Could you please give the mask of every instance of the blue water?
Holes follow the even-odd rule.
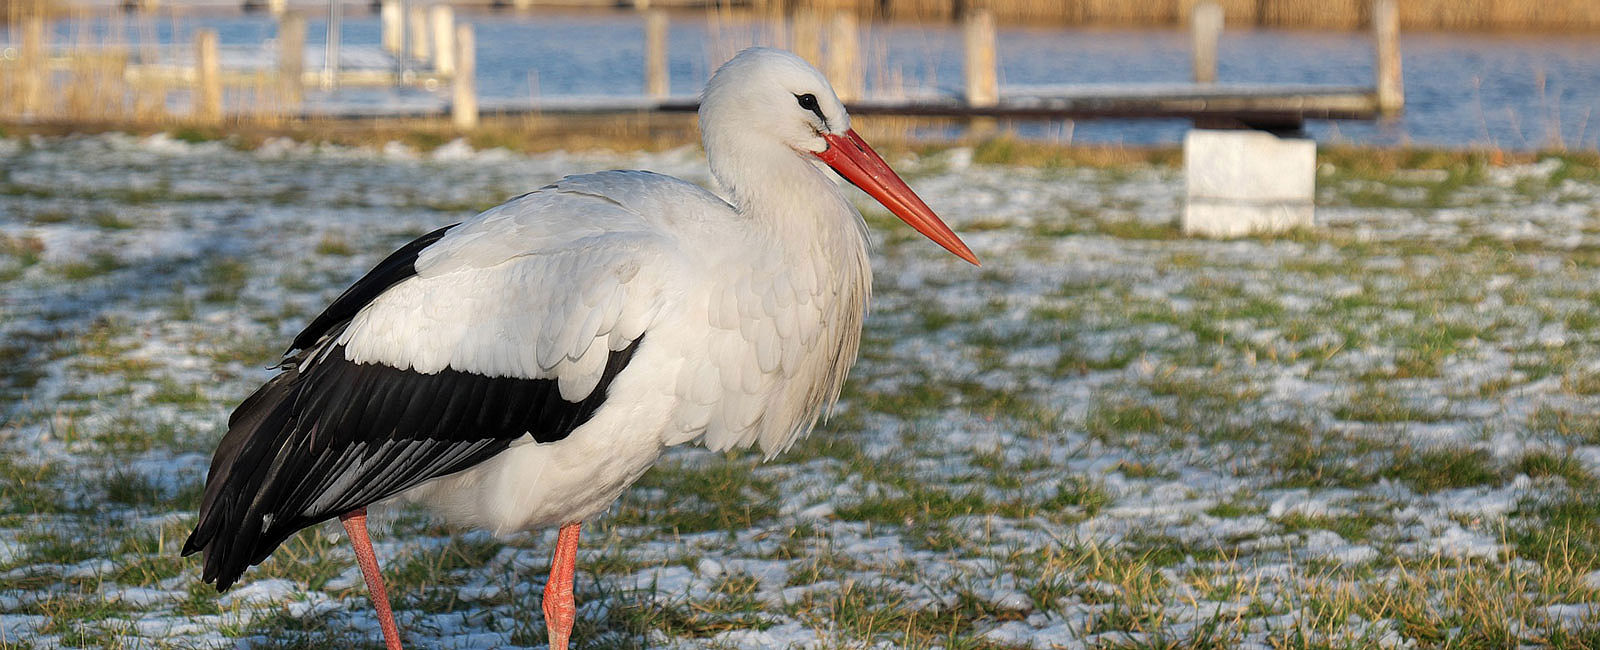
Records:
[[[1408,33],[1402,39],[1407,107],[1403,117],[1389,122],[1312,122],[1307,128],[1320,141],[1441,146],[1488,146],[1517,150],[1556,146],[1600,150],[1600,36]],[[643,17],[629,11],[510,13],[458,11],[458,19],[474,23],[478,44],[479,90],[485,101],[571,95],[637,95],[643,87]],[[1037,84],[1187,81],[1190,71],[1188,32],[1174,29],[1112,29],[1000,26],[997,50],[1002,84]],[[1237,30],[1224,33],[1219,52],[1219,81],[1371,85],[1373,48],[1368,34],[1282,30]],[[956,24],[866,24],[861,47],[869,90],[959,88],[962,68],[962,33]],[[669,71],[674,94],[694,94],[718,62],[747,43],[783,45],[769,22],[672,13]],[[264,15],[203,15],[177,20],[157,20],[144,27],[129,23],[112,28],[142,42],[189,44],[193,28],[215,27],[226,49],[236,46],[247,54],[275,35],[274,20]],[[1178,142],[1188,125],[1184,121],[1103,120],[1099,121],[1018,124],[1016,129],[1031,137],[1101,143],[1154,144]],[[334,97],[313,95],[312,101],[438,104],[441,98],[418,91],[345,91]],[[363,10],[347,11],[342,39],[347,47],[372,49],[380,34],[376,15]],[[309,20],[308,65],[320,66],[325,22]],[[58,26],[61,40],[75,39],[72,29],[105,29]],[[172,49],[182,57],[184,45]]]

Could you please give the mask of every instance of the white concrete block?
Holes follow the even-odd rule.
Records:
[[[1314,221],[1315,175],[1315,142],[1308,139],[1279,137],[1266,132],[1245,130],[1197,130],[1190,131],[1186,137],[1184,155],[1187,197],[1183,226],[1185,234],[1215,237],[1234,237],[1311,226]]]

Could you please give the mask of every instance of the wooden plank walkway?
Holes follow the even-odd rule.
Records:
[[[991,107],[968,107],[959,97],[925,98],[907,102],[885,101],[861,101],[853,110],[860,113],[887,113],[941,116],[1044,117],[1078,119],[1111,118],[1160,118],[1205,119],[1229,116],[1243,119],[1277,117],[1299,119],[1374,119],[1379,113],[1374,90],[1368,87],[1261,84],[1086,84],[1045,86],[1011,86],[1002,88],[997,104]]]
[[[984,117],[1023,119],[1189,119],[1203,124],[1253,126],[1267,128],[1295,128],[1307,120],[1372,120],[1381,115],[1374,89],[1365,87],[1263,84],[1100,84],[1049,86],[1014,86],[1004,88],[994,106],[972,107],[959,94],[949,93],[896,97],[862,98],[846,103],[851,114],[962,118]],[[690,95],[663,96],[554,96],[527,100],[481,99],[481,111],[486,114],[513,115],[615,115],[644,112],[693,112],[698,110],[698,97]],[[448,114],[448,106],[409,108],[347,107],[331,112],[307,111],[309,115],[326,118],[394,117],[399,116],[427,117]]]
[[[325,54],[304,45],[305,17],[292,11],[280,15],[279,33],[297,35],[269,46],[220,47],[214,30],[197,30],[195,45],[170,45],[160,48],[123,48],[116,62],[127,80],[161,94],[161,105],[169,88],[190,88],[194,113],[214,122],[224,115],[222,87],[277,87],[288,101],[229,107],[241,116],[269,113],[289,118],[345,119],[452,116],[459,125],[475,124],[478,112],[507,115],[613,115],[693,112],[699,108],[696,95],[667,95],[667,16],[656,8],[645,13],[646,43],[645,78],[641,94],[482,99],[477,94],[471,24],[457,24],[448,6],[402,12],[401,0],[382,0],[381,45],[330,46],[327,50],[339,65],[329,70],[322,65]],[[1403,110],[1397,30],[1393,28],[1397,0],[1372,0],[1377,48],[1375,84],[1361,87],[1295,84],[1215,83],[1215,45],[1221,28],[1220,7],[1211,0],[1201,0],[1207,20],[1196,20],[1195,82],[1049,85],[999,84],[994,21],[988,11],[974,10],[964,20],[963,86],[867,96],[861,82],[858,27],[849,13],[836,13],[826,58],[812,51],[837,78],[836,87],[853,114],[959,118],[1083,120],[1098,119],[1184,119],[1204,128],[1255,128],[1273,131],[1296,131],[1308,120],[1374,120]],[[421,97],[356,97],[326,93],[306,98],[305,88],[364,87],[421,88]],[[41,17],[33,17],[24,31],[23,52],[51,52]],[[26,58],[46,60],[28,69],[36,83],[51,69],[74,69],[75,60],[34,55]],[[330,43],[338,43],[338,32],[330,21]]]

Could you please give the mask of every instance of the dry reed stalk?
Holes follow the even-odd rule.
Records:
[[[1219,0],[1219,4],[1223,7],[1226,24],[1244,26],[1258,25],[1260,20],[1261,3],[1254,0]],[[1189,0],[1188,3],[1192,5],[1196,0]],[[1187,15],[1181,18],[1187,20]]]
[[[822,66],[822,41],[821,36],[822,26],[816,11],[808,8],[800,8],[793,13],[788,22],[790,35],[791,50],[815,66]]]
[[[805,8],[826,14],[838,11],[850,11],[859,15],[874,12],[877,8],[877,0],[812,0],[808,2],[797,2],[793,3],[796,8]]]
[[[860,58],[861,29],[855,15],[847,11],[835,11],[829,25],[829,30],[825,72],[833,84],[839,97],[847,102],[863,96],[863,70]]]
[[[46,119],[78,122],[91,121],[111,121],[125,116],[121,108],[126,100],[123,79],[126,68],[126,55],[112,51],[104,50],[92,53],[81,51],[69,54],[69,64],[65,82],[58,92],[60,99],[55,108],[45,115]]]
[[[70,35],[65,48],[57,49],[48,73],[42,78],[42,102],[30,112],[36,120],[79,122],[126,122],[136,117],[134,94],[127,80],[130,61],[129,47],[126,39],[127,23],[122,15],[113,11],[98,16],[82,10],[67,16]]]
[[[785,48],[787,27],[782,13],[754,11],[740,11],[721,6],[706,12],[707,44],[705,48],[707,69],[713,70],[745,48],[758,45]]]
[[[1275,27],[1307,27],[1327,29],[1357,29],[1368,22],[1367,13],[1372,0],[1276,0],[1263,5],[1264,11],[1259,18],[1259,25]]]
[[[947,21],[956,17],[957,13],[955,3],[948,0],[883,0],[882,6],[885,17],[895,20],[920,21]]]
[[[166,121],[169,115],[167,105],[170,88],[164,81],[154,81],[134,86],[134,95],[132,111],[132,120],[137,123],[158,123]]]
[[[1176,24],[1178,20],[1177,2],[1170,0],[1147,0],[1143,2],[1126,2],[1118,0],[1079,0],[1083,5],[1082,13],[1088,22],[1097,23],[1126,24]]]
[[[974,9],[989,9],[1002,22],[1052,22],[1068,24],[1110,24],[1179,26],[1187,22],[1196,0],[884,0],[880,3],[839,0],[791,0],[789,8],[822,10],[849,4],[860,16],[919,21],[948,21]],[[1536,30],[1575,31],[1600,29],[1600,3],[1595,0],[1407,0],[1402,8],[1401,24],[1404,29]],[[1370,0],[1221,0],[1230,25],[1305,28],[1361,29],[1370,24]],[[767,11],[781,11],[784,3],[775,0],[755,3]]]
[[[1600,2],[1579,3],[1574,6],[1569,3],[1557,2],[1539,2],[1510,0],[1492,3],[1487,12],[1486,21],[1490,24],[1502,29],[1548,30],[1577,25],[1600,26]]]
[[[1460,0],[1449,7],[1442,8],[1433,6],[1433,2],[1403,2],[1398,6],[1402,28],[1436,29],[1438,24],[1458,24],[1460,19],[1450,14],[1461,14],[1469,17],[1481,15],[1483,9],[1481,0]]]
[[[26,17],[37,16],[48,18],[58,15],[66,10],[65,4],[58,0],[0,0],[0,25],[12,25],[21,23],[22,19]]]
[[[20,73],[16,86],[17,92],[13,105],[18,116],[42,114],[48,97],[51,74],[48,63],[51,48],[49,23],[43,15],[33,15],[20,18],[23,25],[21,49],[17,66]]]

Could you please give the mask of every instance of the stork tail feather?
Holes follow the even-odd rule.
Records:
[[[279,375],[252,394],[230,417],[230,425],[213,458],[196,527],[183,546],[182,556],[204,551],[203,580],[216,582],[218,591],[225,591],[258,556],[264,556],[295,531],[264,536],[262,515],[250,508],[263,487],[274,454],[292,428],[298,371],[290,370]]]

